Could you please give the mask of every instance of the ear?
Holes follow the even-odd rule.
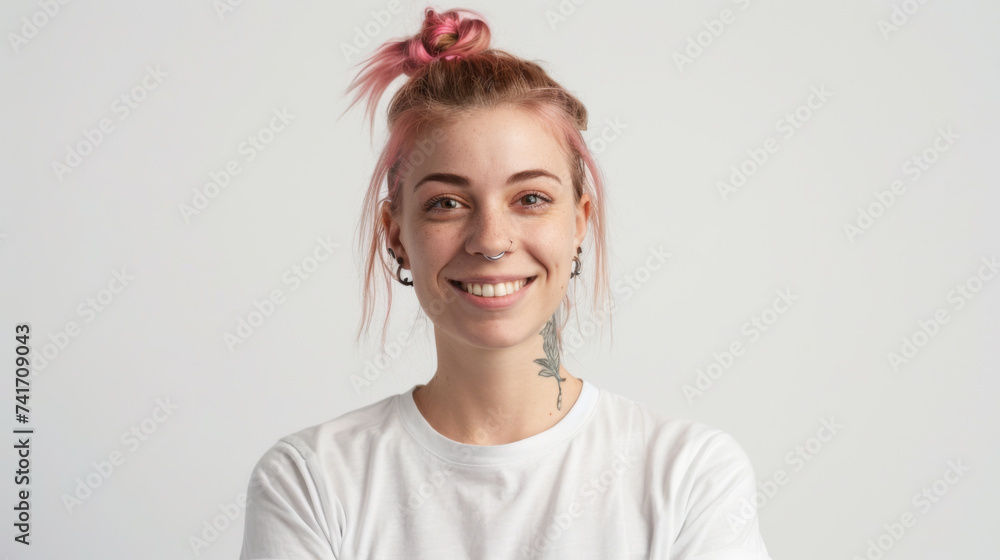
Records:
[[[387,246],[391,248],[397,258],[401,256],[406,264],[406,254],[400,238],[401,228],[399,223],[393,215],[390,209],[390,202],[386,200],[380,204],[380,217],[383,226],[386,232],[386,240]]]
[[[574,239],[574,248],[581,246],[586,235],[589,221],[592,210],[591,198],[589,193],[584,192],[576,208],[576,233]]]

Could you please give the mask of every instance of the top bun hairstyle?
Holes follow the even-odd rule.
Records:
[[[491,32],[483,17],[473,10],[457,9],[441,12],[426,8],[421,30],[413,37],[386,42],[360,64],[364,65],[346,91],[356,93],[347,110],[366,98],[366,113],[372,130],[379,100],[392,82],[402,73],[409,78],[392,97],[388,110],[388,139],[380,155],[364,200],[362,219],[359,230],[358,248],[366,257],[364,269],[363,314],[356,341],[367,331],[372,319],[377,268],[389,300],[381,338],[384,348],[396,263],[387,260],[385,248],[387,231],[380,212],[381,201],[388,200],[393,214],[399,210],[402,197],[400,181],[406,173],[406,165],[420,165],[425,154],[414,150],[415,143],[433,129],[444,126],[473,111],[505,105],[522,109],[563,139],[571,170],[576,201],[586,192],[591,196],[590,224],[594,248],[595,278],[594,307],[607,312],[608,281],[603,182],[600,171],[581,134],[587,127],[587,110],[579,100],[551,78],[538,64],[490,47]],[[568,293],[559,309],[565,319],[570,303]],[[384,198],[381,191],[383,183],[388,188]]]

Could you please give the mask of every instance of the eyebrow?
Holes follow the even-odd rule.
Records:
[[[468,178],[456,174],[448,173],[431,173],[418,181],[413,188],[414,193],[424,182],[434,181],[453,185],[461,187],[467,187],[471,184]],[[548,177],[561,184],[561,180],[555,175],[542,169],[532,169],[515,173],[508,178],[507,184],[511,184],[525,181],[540,177]]]

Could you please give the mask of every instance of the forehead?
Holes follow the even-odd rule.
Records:
[[[446,172],[464,175],[477,180],[488,181],[527,169],[545,169],[560,177],[569,178],[569,164],[564,143],[554,128],[525,110],[509,107],[473,110],[434,128],[416,140],[409,159],[412,163],[407,179],[411,179],[419,173]]]

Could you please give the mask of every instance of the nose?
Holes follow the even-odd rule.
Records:
[[[503,211],[487,207],[484,207],[476,210],[470,223],[466,238],[466,250],[473,255],[480,254],[492,257],[512,249],[514,233],[511,228],[512,223]]]

